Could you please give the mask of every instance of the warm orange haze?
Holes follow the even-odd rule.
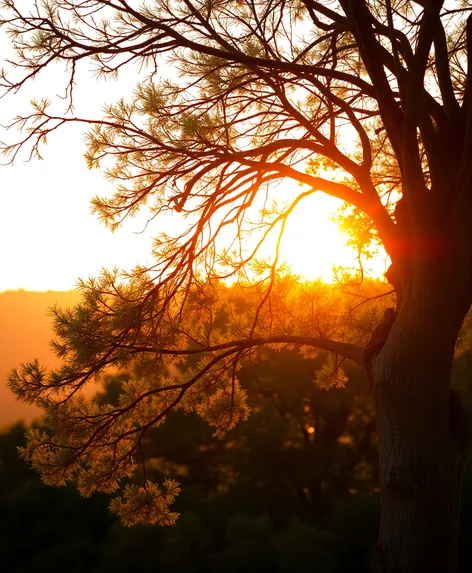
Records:
[[[104,495],[112,515],[124,526],[165,527],[176,533],[145,539],[160,573],[179,570],[212,573],[248,571],[354,573],[370,564],[374,573],[456,573],[470,570],[471,528],[463,521],[472,446],[470,316],[472,301],[472,5],[444,0],[278,0],[274,2],[218,0],[142,1],[6,0],[0,4],[5,66],[0,75],[0,123],[8,127],[0,147],[12,165],[2,166],[2,289],[70,289],[81,301],[74,306],[60,303],[51,311],[54,359],[45,349],[43,305],[54,293],[4,292],[0,298],[15,314],[14,328],[4,325],[8,388],[22,403],[36,406],[45,414],[22,435],[20,426],[0,436],[0,463],[21,473],[14,445],[47,486],[73,485],[85,499]],[[117,546],[128,547],[118,528],[110,551],[107,525],[100,547],[79,532],[82,560],[69,559],[78,569],[120,573]],[[70,542],[64,539],[34,568],[70,553]],[[18,347],[32,334],[40,361],[29,355],[18,356]],[[129,551],[128,570],[143,570],[140,551]],[[361,525],[372,502],[371,534]],[[355,524],[357,543],[343,528]],[[206,521],[220,537],[204,535]],[[373,549],[351,550],[365,542]]]
[[[109,188],[101,174],[86,169],[77,144],[78,132],[70,134],[66,132],[54,135],[44,153],[44,160],[1,167],[1,188],[3,195],[0,236],[3,247],[0,252],[0,290],[9,291],[20,289],[27,291],[62,291],[73,289],[78,279],[97,275],[102,267],[130,269],[137,264],[150,264],[151,236],[156,229],[162,230],[161,220],[153,221],[147,228],[145,215],[128,221],[123,229],[113,234],[90,213],[90,200],[92,196]],[[52,367],[58,363],[49,345],[52,336],[49,309],[55,302],[64,307],[74,304],[80,296],[74,291],[69,293],[53,292],[5,292],[0,295],[0,321],[2,336],[0,351],[0,427],[24,416],[29,420],[37,411],[17,401],[6,387],[6,378],[10,369],[33,357],[39,358],[44,365]],[[279,263],[286,263],[294,274],[306,279],[321,279],[327,282],[334,281],[333,268],[357,269],[356,252],[346,245],[347,237],[332,218],[340,203],[320,193],[305,200],[290,217],[281,243]],[[382,277],[385,270],[385,254],[380,254],[365,262],[366,275]],[[273,259],[275,238],[271,238],[261,252],[269,261]],[[182,225],[182,220],[176,216],[164,222],[169,233],[177,225]]]
[[[35,357],[50,368],[56,365],[58,361],[49,344],[51,337],[51,318],[48,312],[48,308],[55,304],[70,306],[78,303],[78,293],[74,291],[68,292],[43,292],[7,291],[0,294],[0,374],[1,378],[0,389],[0,430],[20,419],[25,419],[29,421],[38,414],[38,409],[17,401],[5,385],[9,371],[20,363]]]
[[[67,128],[51,136],[43,152],[43,160],[21,161],[1,167],[0,187],[3,204],[0,229],[0,240],[3,247],[0,252],[0,291],[66,291],[74,288],[78,279],[98,275],[103,267],[129,270],[137,264],[148,265],[153,261],[150,253],[154,234],[163,230],[172,233],[186,224],[177,214],[146,223],[148,218],[146,211],[125,222],[123,228],[112,234],[90,211],[90,199],[97,194],[110,194],[114,187],[99,172],[87,170],[83,157],[84,148],[80,141],[81,133],[79,128]],[[47,310],[54,302],[66,307],[78,300],[78,293],[47,292],[43,295],[25,292],[5,292],[0,298],[3,345],[0,350],[0,426],[12,422],[24,414],[29,420],[36,410],[17,402],[5,386],[9,369],[34,356],[49,367],[58,363],[49,345],[51,320]],[[354,271],[358,269],[357,252],[346,245],[347,237],[334,219],[341,202],[319,193],[305,199],[295,210],[288,220],[280,248],[279,265],[286,263],[292,272],[304,279],[321,279],[329,283],[335,280],[334,270],[342,268]],[[363,264],[366,275],[382,278],[386,267],[386,255],[381,251]],[[275,233],[261,250],[261,255],[272,261],[276,239]],[[296,184],[287,182],[277,191],[282,205],[285,199],[284,194],[292,196]],[[11,105],[2,107],[1,114],[5,119],[12,110]],[[86,92],[94,83],[88,78]],[[246,241],[249,249],[253,240],[249,236]]]
[[[65,153],[57,164],[55,158],[65,147],[75,147],[75,140],[62,140],[58,134],[41,163],[28,163],[2,168],[2,185],[4,196],[0,234],[4,247],[0,253],[1,266],[0,289],[10,292],[0,293],[0,322],[2,337],[0,348],[0,427],[24,417],[29,420],[38,410],[18,402],[6,387],[6,379],[10,369],[33,357],[38,358],[42,364],[51,367],[59,363],[49,345],[52,336],[49,309],[54,303],[68,307],[79,300],[79,292],[52,292],[73,288],[78,278],[97,275],[103,266],[120,266],[125,269],[148,262],[153,224],[143,233],[133,232],[144,229],[143,221],[131,220],[125,230],[111,234],[89,211],[89,198],[104,184],[98,173],[88,172],[76,155]],[[287,225],[280,251],[280,264],[286,262],[293,273],[303,278],[333,281],[333,267],[357,269],[356,252],[345,245],[346,237],[339,229],[338,224],[330,219],[339,203],[319,194],[307,199],[292,215]],[[379,255],[366,262],[366,269],[373,277],[381,277],[385,269],[385,255]],[[272,239],[263,250],[269,260],[273,257],[274,243]],[[51,292],[11,292],[16,289]],[[7,192],[15,186],[16,193]]]

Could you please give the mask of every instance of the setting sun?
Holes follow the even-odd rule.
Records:
[[[0,280],[0,290],[16,289],[37,290],[66,290],[74,288],[77,279],[97,275],[102,267],[110,268],[115,266],[127,270],[138,264],[147,265],[152,263],[151,256],[152,237],[163,230],[172,234],[186,223],[178,215],[159,218],[145,229],[146,214],[130,220],[113,235],[90,211],[90,200],[96,194],[109,195],[114,187],[97,171],[88,171],[82,156],[84,150],[80,143],[80,131],[68,132],[68,144],[64,147],[62,139],[54,138],[45,150],[45,160],[18,164],[3,169],[2,184],[4,205],[0,237],[3,247],[0,262],[4,272]],[[280,248],[279,263],[286,263],[294,273],[308,279],[320,278],[327,282],[333,281],[333,267],[355,268],[357,263],[355,250],[345,245],[347,238],[332,219],[341,202],[320,192],[305,198],[288,218]],[[385,255],[380,254],[367,261],[365,272],[371,276],[381,277],[385,271]],[[273,261],[276,237],[274,233],[261,250],[260,256]]]
[[[295,210],[291,215],[287,223],[280,251],[280,261],[286,261],[293,272],[307,279],[315,279],[320,278],[326,282],[331,282],[333,278],[333,269],[337,267],[352,269],[357,267],[356,252],[350,247],[346,245],[347,238],[332,217],[340,205],[339,201],[323,194],[319,193],[305,199]],[[385,271],[385,254],[379,254],[373,256],[366,264],[365,272],[369,275],[377,278],[382,276]]]
[[[1,268],[0,291],[12,289],[39,290],[68,290],[74,288],[78,278],[96,276],[102,268],[117,267],[127,271],[137,265],[152,265],[152,238],[163,231],[172,235],[182,230],[187,223],[177,215],[158,218],[147,227],[146,211],[135,219],[127,220],[124,226],[113,234],[90,213],[90,202],[93,196],[111,196],[116,186],[105,179],[100,171],[87,169],[83,155],[86,150],[83,140],[84,125],[70,125],[50,136],[47,146],[42,149],[43,160],[27,162],[17,160],[13,166],[3,166],[1,186],[3,204],[0,231],[0,239],[3,246],[0,257]],[[346,245],[347,238],[331,218],[342,202],[319,191],[304,199],[288,218],[279,254],[279,263],[286,263],[293,273],[307,279],[321,279],[327,282],[334,281],[333,269],[341,267],[351,269],[357,268],[356,252]],[[125,77],[115,82],[95,83],[83,69],[78,76],[86,89],[76,93],[76,110],[87,116],[100,115],[102,104],[114,101],[117,90],[130,98],[135,86]],[[30,94],[15,95],[15,100],[6,97],[2,103],[2,122],[8,123],[16,112],[31,110]],[[34,81],[39,94],[49,93],[62,83],[61,75],[51,68]],[[381,277],[385,271],[385,256],[383,252],[366,261],[364,271],[368,276]],[[257,254],[269,261],[274,260],[276,232],[272,234]],[[279,196],[289,195],[296,196],[301,187],[287,179],[277,186]],[[6,54],[12,49],[2,35],[0,43]]]
[[[309,280],[318,279],[328,283],[335,280],[335,271],[341,269],[356,273],[359,268],[356,251],[352,247],[347,245],[348,238],[336,221],[336,215],[341,205],[340,201],[320,192],[304,198],[297,206],[288,218],[280,245],[278,263],[286,265],[292,273]],[[382,278],[387,267],[387,258],[383,249],[378,249],[368,260],[362,259],[364,275],[376,278]],[[260,254],[263,258],[270,262],[274,260],[278,232],[274,231],[261,249]],[[288,188],[290,183],[281,186]]]
[[[0,427],[21,417],[11,404],[14,398],[41,416],[31,425],[18,424],[0,434],[1,544],[9,548],[2,563],[6,571],[189,571],[353,572],[367,569],[389,573],[457,573],[471,570],[470,529],[472,474],[466,464],[472,448],[472,285],[472,3],[462,0],[369,1],[139,0],[2,0],[0,8],[0,48],[4,61],[0,72],[2,180],[0,315],[3,337],[0,360],[6,400],[0,383]],[[43,486],[66,486],[56,495]],[[72,497],[75,487],[84,499]]]

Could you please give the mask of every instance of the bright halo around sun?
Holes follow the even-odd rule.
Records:
[[[348,238],[346,234],[341,231],[339,225],[332,219],[340,205],[340,201],[321,193],[317,193],[302,200],[288,218],[279,251],[279,263],[286,263],[292,273],[309,280],[320,279],[328,283],[334,281],[334,269],[342,267],[344,269],[358,269],[357,254],[353,248],[346,245]],[[363,267],[365,275],[374,278],[382,278],[388,266],[384,250],[380,251],[367,260],[363,260]],[[269,241],[263,250],[268,254],[273,245],[268,244],[273,241]],[[273,259],[273,251],[267,258]]]

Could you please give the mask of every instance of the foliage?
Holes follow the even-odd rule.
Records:
[[[3,554],[5,568],[12,573],[28,573],[39,569],[53,572],[65,570],[81,571],[85,568],[93,573],[127,573],[130,569],[153,570],[162,573],[186,571],[218,573],[248,562],[278,573],[289,571],[302,573],[315,562],[323,573],[334,565],[338,573],[364,572],[371,545],[375,538],[378,518],[378,498],[368,493],[375,485],[375,440],[363,440],[363,429],[374,422],[366,379],[349,369],[349,382],[344,390],[321,391],[311,384],[313,373],[321,359],[301,361],[295,352],[279,352],[269,360],[265,356],[241,373],[242,384],[251,397],[252,417],[231,431],[227,440],[214,440],[207,425],[196,416],[178,412],[169,417],[168,423],[154,430],[144,449],[148,471],[168,471],[185,485],[177,503],[181,516],[174,528],[165,529],[140,526],[125,528],[108,514],[104,496],[98,495],[88,499],[79,498],[73,487],[47,488],[16,454],[16,447],[24,445],[24,425],[18,424],[0,436],[0,512],[3,517],[0,529],[0,545],[9,549]],[[333,444],[346,430],[355,443],[329,449],[331,461],[326,460],[321,439],[315,446],[306,447],[302,426],[319,419],[320,428],[337,427],[337,431],[327,430]],[[460,573],[470,570],[472,477],[470,463],[465,476]],[[298,497],[297,488],[310,486],[314,477],[332,486],[325,489],[321,504],[310,505]],[[465,379],[470,380],[470,352],[465,352],[455,362],[456,386],[466,391]],[[100,401],[114,403],[125,375],[107,378]],[[345,471],[345,461],[372,468],[372,475]],[[296,463],[288,458],[296,451],[299,455]],[[345,459],[346,446],[352,451],[351,459]],[[302,404],[313,407],[312,412],[306,413]],[[280,467],[292,471],[280,475]]]
[[[322,358],[301,360],[296,352],[283,351],[260,357],[241,371],[241,384],[248,392],[253,413],[250,420],[229,432],[226,440],[215,440],[209,427],[198,416],[180,411],[170,415],[167,423],[154,429],[144,440],[143,453],[149,477],[174,478],[182,482],[184,489],[176,504],[181,516],[175,527],[164,531],[148,527],[124,528],[107,516],[104,497],[80,500],[71,488],[51,489],[42,487],[37,477],[15,456],[14,447],[24,442],[23,427],[19,426],[0,445],[0,459],[9,466],[12,473],[4,488],[8,493],[8,506],[3,506],[2,513],[7,516],[23,507],[31,510],[4,530],[5,545],[12,546],[14,539],[25,538],[25,523],[42,528],[44,535],[21,553],[13,555],[8,567],[12,573],[38,564],[53,571],[65,566],[69,556],[84,551],[88,571],[127,571],[131,567],[147,568],[151,565],[158,571],[211,571],[232,570],[245,565],[251,572],[258,563],[262,570],[302,572],[315,558],[324,571],[344,560],[335,528],[323,526],[327,520],[342,519],[342,499],[348,504],[353,495],[359,497],[358,521],[369,501],[375,472],[353,471],[375,463],[375,441],[371,432],[369,440],[364,439],[365,422],[369,419],[373,430],[371,404],[366,392],[366,382],[357,371],[349,373],[350,383],[345,390],[323,391],[313,385],[313,373],[322,362]],[[129,375],[108,377],[97,401],[117,404],[119,390]],[[87,534],[62,526],[55,509],[65,503],[64,515],[78,525],[90,519],[96,526]],[[368,536],[356,552],[359,568],[370,541]],[[308,491],[317,492],[317,481],[326,483],[324,495],[315,499]],[[337,436],[352,435],[353,443],[337,444]],[[348,526],[342,538],[346,544],[353,533]],[[307,434],[304,427],[316,427],[315,433]],[[21,486],[26,481],[35,484],[33,488]],[[82,548],[88,543],[92,550],[87,553]],[[77,557],[77,567],[85,562]],[[354,487],[357,494],[348,493]],[[352,571],[352,561],[346,571]],[[9,443],[9,452],[3,447]]]
[[[59,370],[47,374],[36,363],[24,365],[10,375],[10,387],[23,398],[44,407],[46,413],[41,427],[28,430],[28,444],[20,453],[40,472],[44,483],[62,485],[74,478],[82,495],[88,496],[95,491],[111,493],[119,489],[121,481],[133,476],[141,463],[143,443],[149,431],[162,423],[172,411],[195,412],[214,429],[214,435],[221,437],[234,427],[239,419],[246,419],[251,408],[247,401],[247,392],[239,382],[239,369],[258,357],[258,342],[273,328],[285,333],[272,341],[303,340],[295,334],[301,330],[314,336],[304,336],[305,344],[325,340],[335,331],[338,338],[356,335],[361,339],[366,336],[356,325],[367,324],[366,333],[377,317],[361,307],[353,308],[349,323],[345,318],[346,309],[354,305],[352,298],[324,285],[299,283],[287,275],[273,284],[272,313],[262,314],[253,338],[247,343],[245,337],[253,327],[248,319],[251,307],[257,305],[258,295],[252,289],[249,296],[238,287],[229,288],[206,283],[189,292],[183,308],[184,317],[167,315],[165,337],[158,341],[154,330],[148,332],[145,324],[136,329],[136,317],[131,311],[135,293],[122,285],[108,285],[108,294],[105,298],[103,281],[97,288],[95,280],[84,286],[85,299],[72,310],[54,310],[56,334],[60,337],[53,345],[64,360]],[[177,516],[169,508],[179,490],[178,484],[172,479],[165,480],[161,488],[150,482],[145,473],[142,486],[129,485],[110,507],[126,524],[144,522],[172,524]],[[134,366],[134,375],[125,379],[114,402],[90,400],[84,393],[90,380],[99,378],[105,365]],[[334,366],[328,361],[313,378],[319,387],[341,386],[346,379],[340,361]],[[248,347],[221,342],[229,332],[241,339]],[[209,348],[208,356],[201,357],[198,346]],[[109,349],[95,343],[106,339],[111,341]],[[305,313],[308,303],[313,307],[311,317]],[[257,385],[251,385],[251,393],[259,392]],[[155,312],[155,303],[148,308],[150,314]],[[339,315],[332,311],[335,303],[339,308]],[[93,331],[88,330],[91,320],[95,326]],[[122,342],[117,345],[117,333]],[[106,273],[103,280],[111,279]]]
[[[363,363],[363,350],[373,326],[363,332],[355,329],[349,317],[356,304],[330,298],[327,310],[322,287],[309,285],[306,293],[288,277],[280,278],[278,254],[287,218],[306,197],[320,191],[347,202],[359,216],[344,218],[356,233],[360,257],[371,240],[382,242],[393,263],[388,277],[396,291],[399,312],[406,294],[414,306],[431,284],[453,285],[460,300],[454,317],[439,304],[442,294],[432,293],[433,307],[454,335],[470,305],[470,144],[472,136],[470,70],[464,66],[471,52],[470,7],[466,2],[451,10],[440,0],[371,2],[367,0],[242,2],[226,0],[166,0],[138,5],[100,0],[72,3],[65,0],[33,1],[26,10],[12,0],[4,0],[1,20],[18,47],[13,69],[2,74],[4,89],[17,92],[53,63],[65,68],[67,110],[59,109],[57,100],[37,99],[30,114],[12,122],[23,131],[19,141],[4,146],[13,160],[24,148],[37,155],[47,136],[69,121],[88,125],[88,166],[101,168],[118,185],[113,197],[95,199],[93,208],[111,229],[146,207],[150,222],[173,211],[184,216],[185,227],[173,236],[161,234],[155,240],[153,265],[122,275],[112,271],[81,285],[83,301],[72,310],[55,310],[56,352],[64,359],[61,369],[48,374],[36,363],[25,364],[11,374],[10,386],[20,398],[40,405],[46,412],[46,429],[33,429],[23,453],[50,483],[61,484],[74,477],[84,495],[96,490],[112,492],[136,470],[140,446],[148,430],[161,424],[174,409],[199,413],[220,436],[248,417],[247,396],[238,379],[241,360],[250,360],[261,345],[300,344]],[[93,63],[97,76],[112,76],[129,69],[140,75],[133,97],[107,106],[99,120],[74,115],[74,88],[77,69],[86,61]],[[177,487],[172,481],[159,490],[145,479],[142,488],[131,486],[113,506],[128,523],[131,514],[167,523],[174,519],[169,507]],[[109,368],[136,369],[116,407],[84,399],[82,389]],[[242,291],[252,282],[241,311],[218,281],[232,277]],[[336,357],[318,379],[326,386],[327,374],[334,374],[337,387],[345,382]],[[272,236],[275,250],[271,261],[260,261],[261,244]],[[301,184],[289,190],[275,184],[286,179]],[[424,303],[420,313],[431,320],[431,307]]]

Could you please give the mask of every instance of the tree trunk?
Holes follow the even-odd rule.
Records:
[[[467,305],[461,303],[451,291],[450,283],[441,289],[439,284],[429,282],[429,289],[415,288],[405,295],[395,323],[383,348],[373,360],[371,374],[375,403],[379,448],[381,503],[381,522],[378,542],[373,553],[373,572],[378,573],[454,573],[457,569],[457,563],[461,485],[466,447],[463,435],[465,412],[457,395],[450,393],[450,377],[456,339]]]

